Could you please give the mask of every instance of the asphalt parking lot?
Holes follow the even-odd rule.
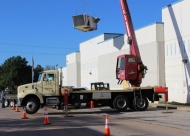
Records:
[[[0,136],[32,136],[37,135],[54,136],[52,135],[61,136],[97,136],[104,135],[105,123],[105,116],[108,115],[109,117],[111,136],[131,136],[142,135],[140,136],[149,135],[157,136],[164,135],[170,136],[177,135],[189,135],[190,131],[190,108],[185,110],[174,109],[170,104],[167,112],[164,107],[158,108],[155,104],[148,107],[147,111],[141,112],[135,112],[128,110],[125,112],[118,112],[108,107],[104,107],[96,108],[91,109],[82,107],[81,109],[68,109],[67,117],[65,111],[61,110],[57,110],[53,108],[49,107],[47,108],[48,112],[48,118],[51,125],[43,125],[44,121],[44,108],[40,109],[36,114],[29,115],[27,114],[28,119],[21,119],[23,114],[22,107],[19,108],[20,112],[16,112],[10,107],[4,109],[0,108]]]

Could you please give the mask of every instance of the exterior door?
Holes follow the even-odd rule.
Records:
[[[52,74],[47,73],[49,74],[44,74],[43,81],[43,92],[46,96],[47,95],[55,94],[56,90],[55,76],[56,75]]]

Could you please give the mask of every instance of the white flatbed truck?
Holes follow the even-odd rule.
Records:
[[[157,101],[161,98],[161,94],[159,93],[164,93],[165,95],[165,100],[167,101],[168,92],[167,91],[167,87],[130,87],[126,89],[122,90],[90,90],[76,89],[73,87],[63,87],[58,83],[63,82],[59,80],[60,75],[61,75],[58,70],[48,70],[40,73],[39,76],[38,81],[34,83],[27,84],[19,86],[17,90],[17,98],[18,96],[17,104],[21,106],[25,106],[26,107],[26,111],[28,114],[32,114],[36,113],[39,109],[40,107],[47,106],[60,106],[61,104],[64,100],[64,96],[63,94],[64,90],[68,90],[68,104],[74,105],[77,104],[84,103],[88,103],[92,101],[96,103],[96,102],[100,104],[106,104],[112,108],[117,110],[118,111],[124,111],[128,108],[132,109],[133,110],[142,111],[146,110],[149,105],[149,101],[153,102]]]

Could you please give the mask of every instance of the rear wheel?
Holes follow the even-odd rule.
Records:
[[[142,96],[139,96],[135,97],[135,98],[133,102],[133,105],[136,110],[139,111],[143,111],[147,109],[149,105],[149,103],[146,97]]]
[[[117,98],[116,96],[113,102],[113,107],[118,111],[125,111],[127,109],[128,105],[128,101],[126,97],[122,95],[118,95]]]
[[[26,103],[26,113],[30,114],[34,114],[35,113],[39,110],[40,106],[40,105],[39,101],[35,98],[31,98],[27,100]]]

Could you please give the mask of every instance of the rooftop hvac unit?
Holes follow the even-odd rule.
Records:
[[[72,19],[73,17],[74,28],[85,32],[90,31],[97,30],[97,24],[100,19],[98,18],[93,17],[86,14],[80,14],[82,15],[73,16]]]

